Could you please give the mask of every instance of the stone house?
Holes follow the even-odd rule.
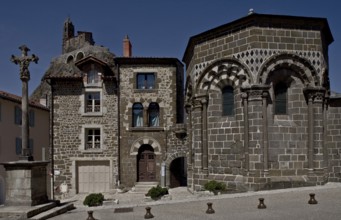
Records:
[[[123,57],[118,57],[106,48],[95,45],[91,32],[80,32],[75,36],[73,23],[68,19],[64,24],[62,54],[53,60],[43,79],[42,83],[32,96],[38,99],[47,95],[51,111],[51,145],[53,160],[55,187],[65,182],[68,186],[70,194],[96,192],[109,192],[121,185],[132,187],[144,182],[151,182],[169,187],[186,186],[192,191],[201,190],[206,181],[215,180],[226,182],[230,190],[240,191],[318,185],[331,181],[341,181],[340,139],[341,125],[341,96],[330,91],[328,68],[328,46],[334,41],[326,19],[322,18],[301,17],[250,13],[249,15],[191,37],[184,54],[183,61],[186,65],[186,79],[184,83],[183,64],[175,58],[132,57],[132,44],[127,36],[123,41]]]
[[[21,154],[21,97],[4,91],[0,91],[0,162],[5,162],[18,161]],[[35,161],[45,160],[49,160],[49,109],[40,103],[34,102],[29,102],[29,141],[28,145]],[[5,182],[6,172],[3,166],[0,166],[0,205],[5,203]],[[47,183],[51,183],[48,179]]]
[[[328,181],[340,181],[340,97],[334,95],[330,89],[328,70],[328,46],[334,41],[326,19],[318,18],[256,14],[252,12],[247,16],[191,37],[188,43],[183,59],[186,64],[186,109],[189,116],[188,125],[189,146],[188,169],[188,186],[193,190],[198,190],[209,180],[213,179],[226,182],[230,189],[241,190],[254,190],[324,184]]]
[[[79,32],[75,36],[73,23],[68,19],[64,24],[62,54],[53,60],[49,68],[44,75],[42,84],[37,88],[32,97],[38,99],[47,95],[51,111],[51,147],[53,152],[54,182],[56,191],[63,182],[68,185],[69,196],[79,193],[102,192],[111,192],[121,184],[130,188],[141,182],[177,186],[186,184],[186,150],[185,127],[183,123],[184,113],[183,101],[184,97],[183,66],[181,62],[174,58],[142,58],[132,57],[132,46],[128,36],[123,39],[124,57],[117,57],[105,47],[95,45],[91,32]]]

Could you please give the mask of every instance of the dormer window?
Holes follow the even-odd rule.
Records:
[[[95,64],[94,66],[92,63],[91,68],[87,73],[87,84],[90,85],[96,85],[100,83],[101,77],[101,73],[95,68]]]

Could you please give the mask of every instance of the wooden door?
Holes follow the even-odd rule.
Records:
[[[144,182],[155,181],[156,179],[156,170],[155,155],[153,151],[147,150],[143,150],[138,156],[138,181],[140,182]]]

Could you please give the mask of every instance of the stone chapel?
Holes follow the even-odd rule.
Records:
[[[32,96],[36,98],[46,98],[50,109],[50,144],[55,187],[63,183],[68,185],[71,194],[97,192],[110,192],[123,185],[130,188],[145,183],[152,183],[167,187],[187,186],[190,191],[201,191],[204,184],[210,180],[225,182],[229,190],[239,191],[319,185],[332,181],[341,181],[341,96],[331,91],[329,80],[328,47],[334,41],[326,18],[286,16],[251,13],[242,18],[190,37],[183,58],[186,71],[184,75],[184,66],[177,58],[161,58],[133,57],[132,45],[127,35],[123,41],[123,57],[116,56],[105,47],[96,45],[91,32],[76,32],[70,19],[64,22],[62,54],[53,60],[45,74],[41,85]]]

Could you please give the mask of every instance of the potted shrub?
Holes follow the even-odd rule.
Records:
[[[87,195],[84,201],[83,200],[83,204],[89,206],[89,207],[96,206],[101,206],[103,204],[104,198],[103,194],[99,193],[93,193],[88,195]]]
[[[212,180],[208,182],[204,185],[205,190],[207,190],[214,193],[216,195],[217,195],[219,191],[220,192],[226,191],[226,184],[222,182],[218,182],[214,180]]]
[[[161,197],[168,194],[168,189],[166,188],[162,188],[161,186],[157,185],[156,187],[152,187],[148,192],[146,195],[147,196],[149,196],[154,200],[160,199]]]

